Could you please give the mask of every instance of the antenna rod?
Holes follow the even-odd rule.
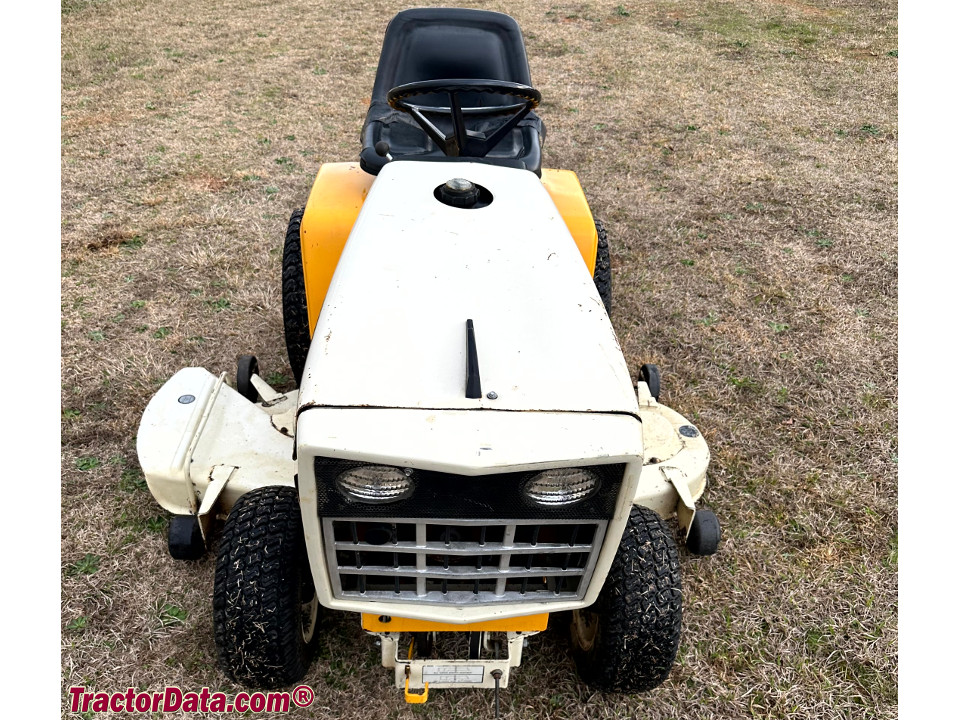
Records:
[[[473,319],[468,319],[466,323],[467,357],[466,392],[466,398],[473,399],[479,399],[482,395],[478,361],[477,349]]]

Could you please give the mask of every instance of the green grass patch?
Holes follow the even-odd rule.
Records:
[[[75,464],[78,470],[85,471],[90,471],[100,466],[101,462],[99,458],[92,456],[84,456],[86,457],[81,457],[76,460]]]
[[[166,532],[168,521],[166,515],[157,515],[147,518],[144,523],[144,526],[147,531],[158,534]]]
[[[791,49],[801,49],[815,45],[820,39],[824,29],[811,22],[796,22],[784,17],[764,17],[758,14],[748,13],[730,5],[713,2],[699,6],[699,16],[685,21],[683,26],[696,28],[703,34],[709,33],[717,35],[725,41],[731,49],[738,53],[751,47],[771,49],[775,48],[782,54],[794,54]]]
[[[207,300],[206,304],[210,307],[216,312],[220,312],[223,310],[230,308],[231,304],[229,300],[225,298],[218,298],[214,300]]]
[[[130,493],[147,490],[147,484],[144,476],[142,472],[139,468],[130,468],[122,471],[119,486],[122,491]]]
[[[96,573],[99,569],[101,559],[99,555],[88,553],[78,561],[68,566],[67,574],[75,576],[82,575],[88,575]]]
[[[106,0],[61,0],[61,15],[67,15],[84,10],[89,7],[93,7],[102,4]]]
[[[736,388],[745,392],[758,393],[761,391],[761,386],[759,382],[748,376],[738,376],[732,374],[728,376],[728,382]]]
[[[158,616],[161,626],[166,627],[185,624],[187,618],[187,614],[185,610],[171,603],[163,603],[158,609]]]
[[[711,326],[717,323],[719,318],[716,312],[712,311],[705,317],[698,320],[697,319],[697,323],[706,326]]]

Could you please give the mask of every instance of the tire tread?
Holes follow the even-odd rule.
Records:
[[[304,642],[301,631],[299,583],[306,554],[298,497],[295,488],[283,486],[269,486],[250,491],[238,500],[225,523],[216,566],[213,601],[214,631],[220,665],[233,680],[246,686],[272,688],[289,686],[302,678],[308,669],[318,635],[316,630],[310,643]]]
[[[608,315],[612,312],[612,273],[608,237],[603,223],[595,218],[595,225],[598,237],[597,250],[594,271],[594,282]]]
[[[285,340],[291,369],[296,383],[300,385],[310,344],[310,336],[302,256],[300,232],[304,208],[293,211],[290,219],[285,239],[282,264],[282,299]]]
[[[584,680],[602,690],[633,693],[651,690],[667,679],[676,657],[681,632],[682,606],[680,567],[678,550],[663,520],[649,508],[634,507],[612,566],[593,610],[599,614],[600,626],[594,645],[589,652],[580,651],[574,642],[574,651],[579,673]]]

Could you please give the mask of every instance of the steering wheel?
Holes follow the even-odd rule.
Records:
[[[409,83],[395,87],[387,93],[387,102],[393,108],[410,114],[427,134],[444,152],[446,156],[484,157],[532,110],[540,104],[541,93],[533,87],[513,82],[483,79],[440,79]],[[463,93],[491,93],[516,98],[522,102],[507,105],[463,108],[458,97]],[[488,134],[466,130],[464,116],[494,116],[511,115],[500,126]],[[409,102],[410,98],[435,94],[448,94],[449,107],[422,106]],[[453,132],[450,136],[443,133],[426,117],[425,113],[446,114],[452,118]]]

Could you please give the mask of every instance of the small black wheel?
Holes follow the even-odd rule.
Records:
[[[597,250],[594,271],[594,282],[608,315],[612,313],[612,273],[608,240],[606,231],[602,222],[595,219],[595,225],[598,236]]]
[[[171,518],[168,537],[168,549],[172,558],[179,560],[198,560],[205,554],[206,549],[198,519],[195,515],[175,515]]]
[[[213,602],[214,631],[220,665],[233,681],[245,686],[260,688],[288,687],[303,678],[309,668],[318,640],[319,607],[307,556],[297,490],[284,486],[267,486],[244,494],[233,507],[225,524],[216,566]]]
[[[640,369],[640,380],[646,383],[652,397],[658,402],[661,388],[661,378],[658,366],[654,364],[643,364]]]
[[[701,556],[708,556],[714,554],[718,549],[721,536],[721,530],[718,518],[712,510],[704,506],[696,510],[686,541],[686,547],[691,553]]]
[[[680,568],[677,547],[663,520],[649,508],[634,507],[609,573],[596,603],[589,608],[572,612],[571,634],[574,656],[580,677],[592,686],[604,691],[637,693],[653,689],[666,680],[674,662],[679,645],[682,613]]]
[[[414,636],[416,653],[416,657],[422,659],[430,657],[432,653],[434,644],[434,632],[415,632]]]
[[[252,355],[243,355],[238,358],[236,384],[237,390],[240,394],[251,402],[256,402],[259,396],[256,388],[251,381],[252,376],[256,374],[259,375],[259,365],[256,357]]]
[[[468,657],[472,660],[479,660],[481,656],[481,651],[483,643],[483,637],[484,633],[481,631],[471,631],[469,634],[469,652]]]
[[[304,209],[293,211],[289,222],[285,240],[282,264],[282,296],[284,331],[290,365],[296,384],[300,385],[311,340],[303,268],[300,232]]]

